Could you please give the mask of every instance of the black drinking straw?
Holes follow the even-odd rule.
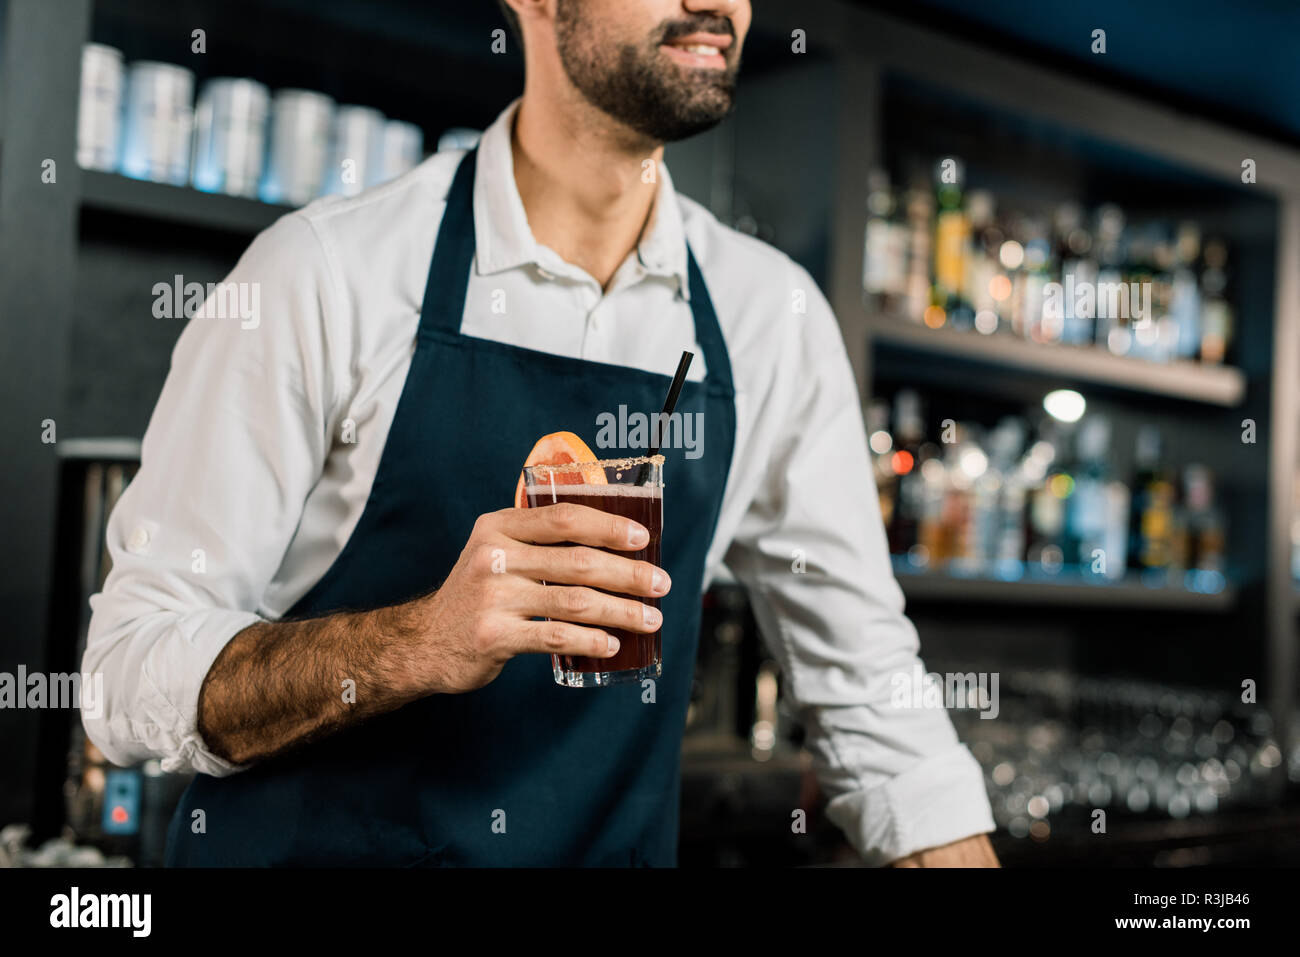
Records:
[[[693,353],[689,351],[683,351],[679,363],[668,392],[659,421],[660,428],[652,430],[652,435],[662,435],[662,425],[673,412],[683,385],[690,365],[693,359]],[[649,462],[642,464],[634,484],[639,486],[644,484],[648,476]],[[660,452],[658,443],[649,450],[647,457],[652,457]]]

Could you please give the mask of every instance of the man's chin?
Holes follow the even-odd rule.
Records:
[[[729,111],[719,113],[715,112],[703,113],[675,117],[671,124],[662,124],[653,129],[642,130],[660,142],[675,142],[687,139],[716,127],[728,115]]]
[[[603,87],[574,82],[589,103],[638,134],[658,142],[672,142],[688,138],[715,127],[732,111],[735,95],[734,72],[730,70],[683,68],[674,62],[661,67],[640,70],[636,82]]]
[[[730,67],[723,69],[712,67],[692,66],[672,61],[668,61],[661,75],[667,84],[683,88],[721,89],[726,90],[734,89],[737,70]]]
[[[665,99],[672,104],[661,108],[664,115],[673,117],[673,123],[701,132],[718,124],[733,110],[735,94],[733,80],[729,75],[711,71],[694,70],[697,76],[673,85],[670,96]]]

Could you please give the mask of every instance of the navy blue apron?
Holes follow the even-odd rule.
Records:
[[[663,602],[663,672],[649,704],[641,683],[577,690],[556,685],[549,655],[512,658],[492,683],[472,693],[427,698],[230,777],[195,776],[170,825],[167,863],[174,866],[352,865],[419,866],[675,865],[677,857],[681,744],[697,649],[702,579],[732,456],[735,424],[734,391],[728,354],[703,278],[688,248],[690,303],[708,378],[684,384],[677,409],[703,415],[703,455],[688,461],[682,449],[666,449],[663,560],[674,586]],[[438,585],[454,565],[478,515],[510,506],[521,465],[538,436],[564,429],[592,439],[599,411],[659,411],[670,376],[551,354],[465,335],[460,330],[475,245],[472,199],[476,160],[470,151],[455,174],[429,272],[414,353],[367,504],[350,539],[329,570],[289,612],[291,618],[400,604]]]

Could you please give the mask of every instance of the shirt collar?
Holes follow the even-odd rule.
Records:
[[[520,101],[516,98],[483,134],[479,142],[473,201],[476,238],[476,269],[481,276],[532,264],[551,273],[578,278],[583,273],[534,239],[514,178],[511,140],[513,121]],[[689,298],[685,233],[680,207],[666,164],[660,163],[657,170],[659,183],[649,225],[643,233],[636,250],[639,263],[649,274],[677,278],[682,297]]]

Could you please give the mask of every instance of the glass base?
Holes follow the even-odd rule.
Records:
[[[553,671],[556,683],[563,686],[579,688],[584,687],[602,687],[659,678],[662,674],[662,661],[656,661],[651,665],[641,668],[607,672],[572,671],[556,666]]]

